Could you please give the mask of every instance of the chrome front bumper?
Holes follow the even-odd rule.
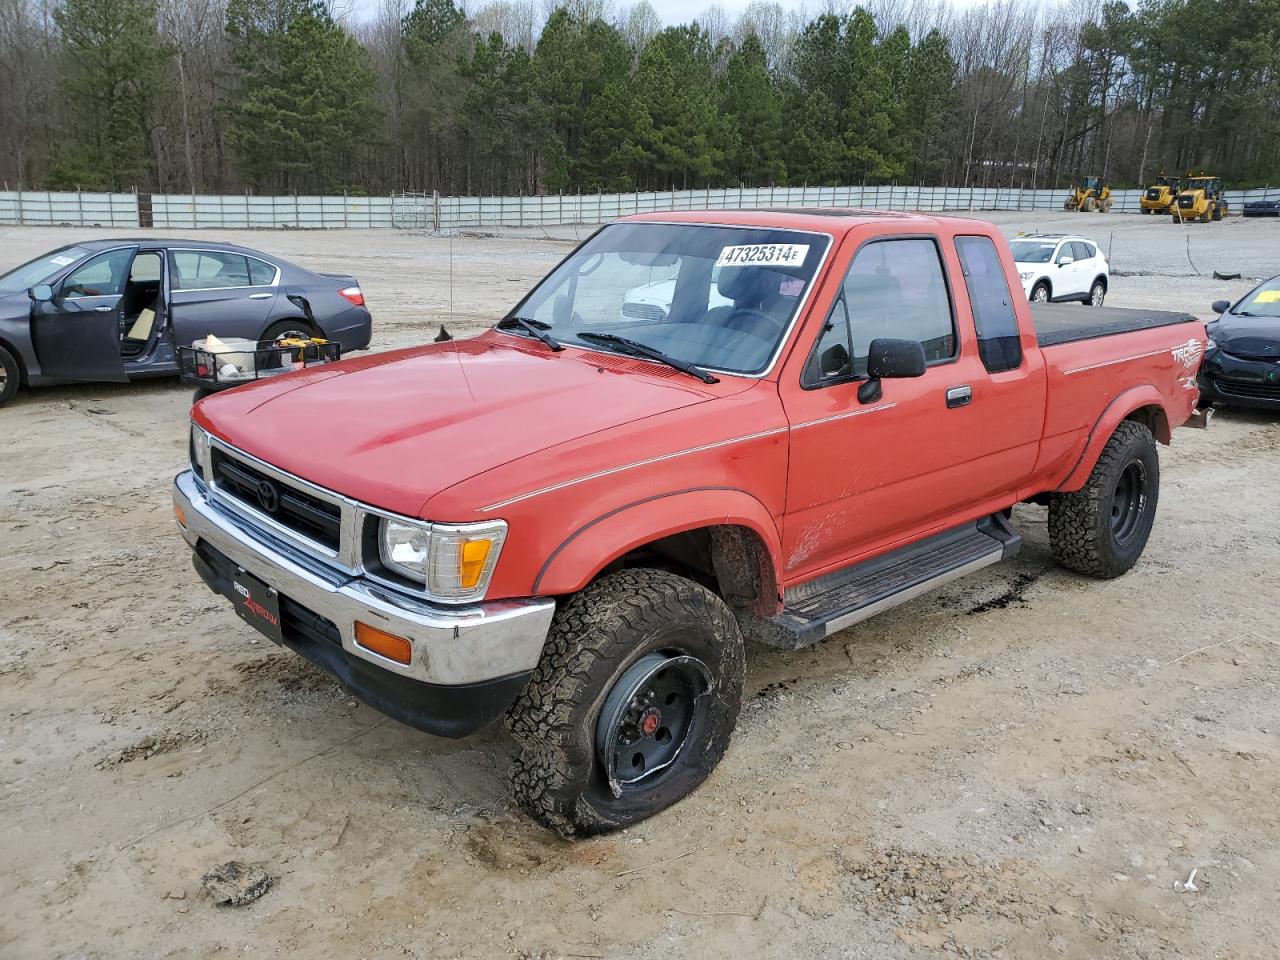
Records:
[[[192,549],[203,540],[238,566],[287,597],[336,624],[345,651],[390,672],[424,682],[442,685],[465,685],[530,671],[538,663],[555,608],[554,600],[543,599],[504,600],[453,608],[421,602],[322,564],[214,503],[190,469],[175,477],[173,494],[175,509],[187,521],[177,525]],[[355,644],[354,627],[356,620],[408,639],[414,647],[410,665],[399,664]]]

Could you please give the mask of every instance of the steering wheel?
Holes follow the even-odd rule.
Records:
[[[755,337],[762,340],[773,340],[781,330],[781,324],[777,318],[759,309],[743,307],[735,307],[726,319],[724,326]]]

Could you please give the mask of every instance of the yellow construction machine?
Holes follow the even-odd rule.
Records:
[[[1103,213],[1109,212],[1113,202],[1110,187],[1098,177],[1088,176],[1082,178],[1075,187],[1071,195],[1064,203],[1064,210],[1070,212],[1074,211],[1087,212],[1097,211]]]
[[[1157,181],[1146,189],[1140,199],[1140,207],[1143,214],[1162,213],[1171,213],[1176,202],[1181,186],[1180,178],[1168,176],[1162,171]]]
[[[1176,205],[1170,210],[1173,222],[1183,222],[1187,220],[1199,220],[1200,222],[1219,221],[1228,214],[1228,206],[1220,178],[1205,175],[1202,170],[1200,175],[1183,178]]]

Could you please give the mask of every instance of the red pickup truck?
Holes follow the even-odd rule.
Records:
[[[257,629],[330,671],[367,704],[434,735],[462,736],[503,715],[519,746],[510,781],[517,802],[536,819],[568,836],[610,830],[647,817],[693,791],[723,756],[741,706],[745,639],[796,649],[1017,551],[1011,508],[1025,500],[1047,505],[1052,551],[1063,566],[1091,577],[1118,577],[1138,560],[1154,522],[1160,476],[1156,446],[1194,414],[1205,329],[1189,315],[1070,306],[1028,308],[1005,240],[992,225],[968,219],[826,210],[665,214],[627,218],[602,228],[566,258],[493,329],[476,338],[384,353],[284,376],[203,400],[193,410],[189,469],[175,478],[175,515],[201,577]]]

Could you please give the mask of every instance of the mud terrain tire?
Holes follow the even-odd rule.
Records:
[[[1115,579],[1129,570],[1141,555],[1149,537],[1157,508],[1159,487],[1159,462],[1154,438],[1146,425],[1126,420],[1119,425],[1107,443],[1085,486],[1078,492],[1052,495],[1049,506],[1048,529],[1054,558],[1061,565],[1080,574],[1101,579]]]
[[[724,755],[740,710],[745,664],[742,634],[732,613],[719,597],[690,579],[655,569],[630,569],[607,575],[562,604],[555,617],[540,662],[506,719],[520,749],[509,776],[513,799],[536,821],[570,838],[615,830],[646,819],[688,795],[702,783]],[[700,695],[661,700],[674,718],[684,709],[684,732],[668,765],[614,793],[609,781],[608,751],[601,750],[602,731],[614,729],[608,720],[636,701],[626,697],[637,674],[656,662],[657,678],[664,675],[663,656],[672,666],[672,677],[696,662]],[[637,698],[654,692],[646,680],[638,688]],[[614,746],[631,740],[611,739]]]

